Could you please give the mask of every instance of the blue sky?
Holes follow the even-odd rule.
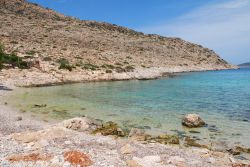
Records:
[[[76,17],[85,20],[90,20],[103,21],[128,27],[139,31],[173,37],[179,37],[192,42],[201,44],[206,47],[213,49],[222,57],[226,60],[232,63],[237,64],[244,62],[250,61],[250,0],[187,0],[183,1],[179,0],[28,0],[31,2],[37,3],[43,6],[48,7],[66,15]]]

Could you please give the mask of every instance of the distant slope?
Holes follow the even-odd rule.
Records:
[[[189,71],[236,68],[222,59],[213,51],[200,45],[194,44],[183,40],[179,38],[169,38],[156,35],[148,35],[123,27],[111,24],[92,21],[83,21],[62,15],[48,9],[43,8],[38,5],[26,2],[25,0],[0,0],[0,42],[4,44],[7,51],[10,52],[14,51],[20,56],[38,61],[43,64],[42,71],[50,73],[52,71],[58,72],[60,64],[59,60],[67,60],[72,67],[74,67],[73,71],[99,71],[102,73],[124,73],[133,71],[137,69],[162,68],[166,68],[170,71],[174,68],[180,68],[184,71]]]
[[[250,62],[246,62],[248,63],[243,63],[238,65],[238,66],[243,67],[249,66],[250,68]]]

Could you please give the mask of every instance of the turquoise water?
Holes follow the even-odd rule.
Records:
[[[101,119],[105,121],[113,121],[117,122],[124,127],[139,127],[147,129],[152,133],[167,133],[191,136],[204,141],[224,141],[230,144],[238,144],[250,146],[250,68],[236,70],[214,71],[204,72],[184,73],[180,74],[173,78],[165,78],[157,80],[139,81],[128,81],[106,82],[77,84],[60,86],[33,88],[18,89],[9,98],[8,102],[13,106],[40,116],[45,119],[53,118],[62,119],[83,115]],[[185,113],[199,113],[208,125],[207,127],[194,129],[197,133],[190,133],[188,128],[184,128],[181,124],[181,119]],[[39,108],[32,106],[35,104],[45,104],[48,106]]]

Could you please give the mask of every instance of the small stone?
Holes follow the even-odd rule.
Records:
[[[182,125],[186,126],[190,128],[201,127],[205,125],[205,122],[201,119],[199,115],[195,114],[187,114],[182,120]]]
[[[211,164],[215,163],[215,159],[213,157],[209,157],[208,159],[209,163],[213,163]]]
[[[22,116],[18,116],[16,119],[16,121],[21,121],[22,120]]]
[[[185,159],[178,156],[174,156],[170,157],[168,161],[167,162],[167,163],[172,164],[178,166],[185,166]]]
[[[122,154],[131,154],[134,150],[134,148],[129,144],[125,144],[127,145],[123,146],[120,150]]]
[[[230,162],[235,163],[236,162],[234,158],[233,157],[229,157]]]
[[[222,152],[216,152],[218,151],[214,152],[211,154],[217,157],[224,157],[226,155]]]
[[[154,167],[162,165],[160,163],[162,162],[160,156],[146,156],[142,158],[133,157],[134,162],[135,161],[140,165],[144,167]]]
[[[49,142],[46,140],[42,139],[38,142],[41,147],[45,147],[49,145]]]
[[[73,143],[70,141],[67,141],[63,142],[67,145],[69,145]]]

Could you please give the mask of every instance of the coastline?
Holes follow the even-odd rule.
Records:
[[[228,67],[223,66],[213,67],[209,66],[197,67],[198,66],[190,67],[162,67],[140,68],[136,68],[133,72],[129,72],[119,73],[115,72],[110,74],[102,71],[96,71],[76,70],[72,71],[62,70],[53,70],[53,71],[42,69],[46,68],[46,64],[44,68],[42,65],[41,69],[34,68],[27,70],[12,69],[0,71],[0,83],[4,86],[11,88],[18,87],[36,87],[47,86],[68,84],[77,83],[92,82],[111,81],[134,80],[146,80],[157,79],[163,77],[171,76],[179,73],[190,72],[214,71],[217,70],[227,70],[238,69],[238,67],[231,65]]]
[[[20,159],[20,156],[28,156],[34,153],[41,156],[49,154],[52,158],[44,160],[35,160],[31,162],[36,165],[49,166],[58,165],[56,166],[71,165],[65,159],[64,154],[68,151],[79,151],[87,155],[91,160],[93,166],[129,166],[134,167],[143,166],[160,166],[158,167],[168,166],[236,166],[240,164],[249,164],[248,160],[235,159],[234,156],[226,152],[214,151],[205,148],[197,147],[184,147],[180,145],[153,143],[148,143],[112,136],[94,135],[87,132],[81,132],[63,127],[61,123],[49,123],[34,119],[27,114],[21,113],[14,109],[4,104],[0,104],[0,120],[3,120],[0,129],[0,141],[1,145],[0,158],[0,164],[7,166],[11,164],[20,165],[26,165],[30,163]],[[4,97],[8,94],[8,90],[0,90],[0,96]],[[15,85],[4,85],[15,90]],[[10,129],[8,133],[1,133],[1,129],[5,130]],[[18,160],[10,161],[10,157],[12,158],[16,156]],[[39,136],[39,139],[32,137],[33,136]],[[21,121],[17,118],[21,116]],[[17,148],[12,148],[13,144]]]

